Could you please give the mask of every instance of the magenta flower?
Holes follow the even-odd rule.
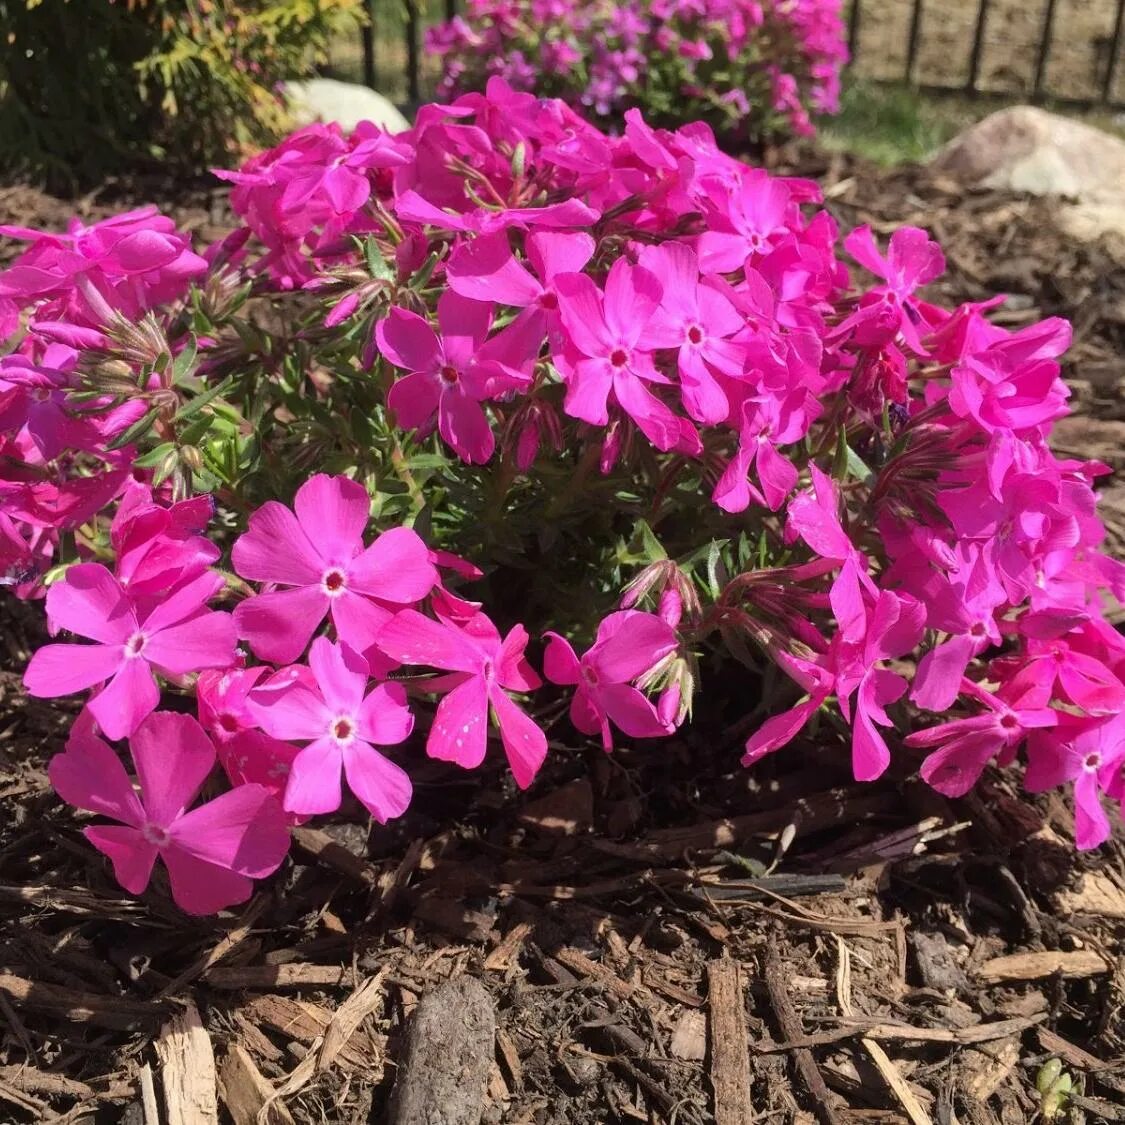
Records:
[[[411,373],[396,381],[386,400],[400,427],[427,432],[433,429],[434,419],[442,439],[468,463],[483,463],[491,457],[496,441],[481,403],[505,390],[518,388],[528,381],[524,375],[504,362],[503,350],[494,342],[491,350],[486,343],[491,322],[491,306],[447,290],[438,301],[439,336],[425,319],[396,305],[375,328],[379,351],[390,363]]]
[[[367,693],[370,676],[365,659],[345,644],[335,645],[322,636],[314,641],[309,651],[309,675],[302,669],[285,670],[251,691],[250,706],[264,730],[276,739],[308,742],[291,762],[284,800],[285,810],[299,815],[332,812],[342,803],[341,772],[346,778],[350,789],[380,824],[402,814],[409,805],[413,788],[405,771],[374,748],[402,743],[413,729],[413,717],[407,706],[405,691],[399,683],[380,684]]]
[[[1108,719],[1089,719],[1060,713],[1057,727],[1032,731],[1028,741],[1028,764],[1024,783],[1029,792],[1040,792],[1069,782],[1073,783],[1075,814],[1075,840],[1080,849],[1096,848],[1109,837],[1112,830],[1100,799],[1102,792],[1119,804],[1125,799],[1125,715],[1118,714]]]
[[[267,789],[259,785],[241,785],[192,810],[186,811],[215,766],[216,750],[196,721],[187,715],[160,712],[151,715],[132,733],[130,748],[141,788],[139,797],[116,754],[94,733],[92,721],[80,716],[62,753],[52,758],[47,772],[59,796],[74,806],[113,818],[119,825],[89,827],[83,831],[89,842],[111,860],[118,883],[134,895],[146,889],[157,857],[164,860],[175,902],[189,914],[208,914],[248,900],[255,880],[275,872],[288,850],[289,838],[282,810]]]
[[[68,695],[110,681],[90,702],[88,707],[106,736],[114,740],[131,735],[160,702],[154,672],[171,679],[207,668],[225,668],[234,661],[237,636],[230,614],[207,610],[206,604],[224,585],[220,576],[208,571],[166,592],[157,602],[138,603],[105,567],[92,563],[74,565],[48,592],[46,606],[53,629],[62,628],[97,642],[93,645],[49,644],[36,651],[25,673],[24,682],[31,696],[50,698]]]
[[[577,685],[570,707],[571,720],[580,732],[591,735],[600,733],[603,747],[607,752],[613,749],[611,722],[630,738],[654,738],[671,733],[672,727],[660,718],[652,702],[632,684],[678,648],[675,630],[657,615],[634,611],[623,611],[608,615],[599,626],[594,644],[579,659],[568,641],[556,633],[547,632],[548,643],[544,657],[544,672],[548,680],[561,685]]]
[[[232,566],[241,577],[282,587],[245,600],[234,610],[237,630],[260,658],[281,664],[297,660],[326,615],[330,615],[339,638],[376,665],[383,664],[375,647],[375,635],[395,609],[416,603],[429,594],[438,578],[425,544],[413,530],[399,527],[384,532],[366,549],[362,538],[369,519],[370,500],[365,487],[347,478],[315,475],[299,488],[294,501],[294,512],[274,500],[266,503],[251,516],[248,531],[233,545]]]
[[[658,371],[652,354],[663,338],[651,323],[664,293],[656,275],[619,257],[610,270],[603,293],[587,274],[568,274],[557,279],[561,318],[569,345],[565,365],[559,355],[555,357],[567,381],[565,409],[571,416],[599,426],[607,425],[610,396],[659,450],[669,450],[678,444],[682,438],[681,420],[647,388],[649,384],[667,384],[669,379]]]
[[[510,698],[507,691],[530,692],[542,683],[523,656],[529,638],[523,626],[515,626],[502,641],[493,623],[481,612],[462,625],[435,621],[413,610],[405,610],[396,615],[380,633],[379,644],[389,655],[405,664],[434,667],[451,673],[424,683],[425,690],[447,693],[439,704],[427,743],[427,753],[432,757],[474,769],[485,757],[490,706],[494,714],[513,775],[520,788],[529,787],[546,755],[547,741],[543,731]]]

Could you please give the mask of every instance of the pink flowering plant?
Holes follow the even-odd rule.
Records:
[[[617,126],[628,109],[640,109],[651,124],[671,127],[686,120],[700,119],[712,126],[721,143],[742,149],[765,140],[812,135],[816,117],[839,111],[840,72],[848,57],[840,0],[468,0],[464,14],[427,29],[426,47],[442,61],[439,95],[446,98],[484,89],[490,77],[502,77],[513,89],[559,98],[588,115]]]
[[[584,742],[608,751],[650,740],[652,754],[681,724],[731,710],[707,688],[718,683],[751,715],[743,764],[797,746],[810,725],[838,740],[858,780],[876,780],[895,758],[951,798],[967,793],[989,766],[1023,763],[1028,790],[1073,786],[1078,845],[1093,848],[1111,831],[1106,808],[1125,797],[1125,644],[1105,614],[1125,593],[1125,566],[1105,554],[1095,486],[1106,466],[1056,457],[1048,438],[1069,407],[1058,364],[1071,332],[1059,319],[1007,330],[989,320],[995,301],[944,309],[921,292],[945,268],[940,247],[921,229],[841,234],[809,181],[771,177],[722,153],[705,124],[662,132],[630,110],[622,136],[609,137],[566,106],[490,81],[487,92],[424,108],[407,134],[311,126],[229,174],[239,229],[202,251],[151,209],[59,234],[3,228],[31,245],[0,278],[5,355],[0,362],[0,574],[14,597],[42,600],[49,639],[32,655],[24,680],[32,696],[85,701],[66,748],[49,766],[59,796],[99,819],[85,831],[129,891],[143,891],[159,859],[183,909],[205,913],[241,902],[283,859],[291,825],[332,813],[393,821],[407,810],[422,755],[468,770],[505,767],[518,787],[531,787],[548,756]]]

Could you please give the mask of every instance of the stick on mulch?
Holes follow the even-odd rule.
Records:
[[[738,962],[727,957],[707,964],[710,1022],[711,1076],[714,1095],[716,1125],[749,1125],[754,1116],[750,1089],[749,1050],[741,974]]]
[[[786,982],[786,972],[777,947],[776,937],[771,937],[766,957],[765,977],[768,994],[778,1024],[786,1040],[797,1040],[804,1036],[804,1029],[790,998]],[[806,1047],[797,1047],[793,1052],[796,1065],[806,1089],[815,1104],[817,1116],[823,1125],[842,1125],[832,1103],[831,1096],[810,1050]]]

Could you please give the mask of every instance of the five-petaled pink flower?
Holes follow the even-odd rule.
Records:
[[[172,679],[206,668],[225,668],[234,662],[237,632],[229,614],[208,610],[206,604],[224,584],[220,575],[207,571],[154,598],[135,599],[105,567],[91,563],[74,565],[48,592],[46,608],[51,625],[94,640],[92,645],[48,644],[35,652],[23,678],[30,695],[49,698],[67,695],[110,681],[89,703],[89,709],[108,738],[117,739],[131,735],[160,702],[154,671]]]
[[[671,733],[671,727],[660,718],[654,705],[633,683],[675,650],[678,643],[674,628],[655,614],[627,610],[610,614],[599,625],[594,644],[579,658],[568,641],[556,633],[547,633],[548,643],[544,657],[544,672],[548,680],[561,685],[577,685],[570,706],[571,719],[577,729],[586,734],[600,734],[603,747],[607,752],[613,749],[611,722],[630,738],[654,738]]]
[[[289,664],[301,655],[319,624],[330,614],[337,636],[382,672],[384,663],[375,647],[375,636],[394,611],[428,596],[438,578],[425,544],[413,530],[403,527],[389,529],[365,549],[363,535],[368,522],[370,501],[365,487],[347,478],[319,474],[309,479],[295,494],[294,512],[274,500],[266,503],[251,516],[248,531],[234,544],[232,565],[241,577],[283,587],[245,600],[235,609],[235,625],[260,659]]]
[[[379,634],[379,646],[402,664],[433,667],[451,673],[423,683],[427,691],[447,692],[438,707],[427,743],[428,755],[474,769],[485,757],[490,706],[495,714],[504,748],[515,780],[522,789],[530,785],[547,753],[546,735],[510,698],[507,691],[530,692],[542,683],[523,656],[529,638],[524,627],[516,625],[502,641],[493,623],[482,613],[477,613],[459,627],[451,622],[433,620],[414,610],[405,610],[396,615]]]
[[[186,715],[160,712],[150,715],[133,733],[129,743],[140,786],[139,797],[118,757],[94,732],[92,717],[85,713],[75,724],[64,752],[52,758],[47,773],[62,799],[79,808],[110,817],[120,824],[85,828],[84,836],[111,860],[117,880],[129,893],[140,894],[147,888],[156,859],[161,857],[167,869],[174,901],[189,914],[208,914],[248,900],[254,880],[275,872],[288,850],[289,838],[282,808],[263,785],[241,785],[188,812],[188,808],[215,766],[216,751],[197,721]]]
[[[404,813],[411,799],[412,785],[404,770],[375,749],[375,745],[388,746],[403,742],[414,727],[403,687],[398,683],[379,684],[368,693],[369,669],[362,656],[344,644],[335,645],[321,636],[311,644],[308,670],[301,667],[284,670],[251,691],[250,705],[264,730],[274,738],[309,742],[291,763],[284,797],[285,810],[302,816],[335,811],[341,803],[341,772],[346,776],[349,787],[376,820],[383,823]]]

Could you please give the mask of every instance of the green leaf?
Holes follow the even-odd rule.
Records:
[[[174,361],[172,369],[173,374],[172,381],[174,386],[182,386],[194,373],[198,347],[196,338],[193,334]]]
[[[134,460],[133,465],[139,468],[152,468],[159,464],[169,453],[174,451],[176,446],[171,442],[164,442]]]
[[[174,421],[183,421],[195,415],[232,386],[235,380],[235,375],[230,375],[200,395],[186,403],[174,416]]]
[[[158,406],[149,410],[140,418],[105,446],[109,450],[117,450],[131,444],[150,431],[160,412]]]

